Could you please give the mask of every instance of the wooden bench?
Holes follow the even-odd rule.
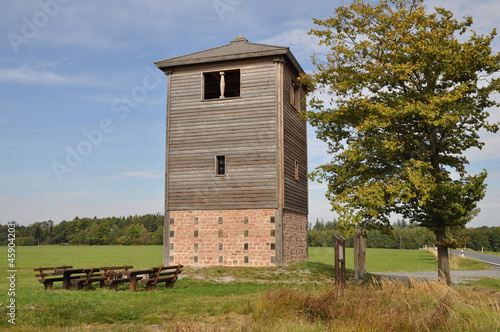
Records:
[[[103,275],[106,279],[105,278],[104,282],[107,287],[108,285],[110,290],[118,291],[118,285],[122,283],[127,283],[130,281],[130,277],[125,273],[134,267],[125,265],[124,266],[100,267],[100,270],[104,272]]]
[[[106,279],[100,270],[100,268],[96,268],[90,267],[92,268],[76,269],[71,269],[73,273],[77,274],[81,274],[80,277],[75,277],[77,278],[70,277],[71,286],[72,288],[76,287],[78,290],[91,288],[93,282],[99,282],[101,288],[105,286],[104,282]],[[67,273],[71,270],[66,270]]]
[[[72,266],[63,265],[58,267],[42,267],[34,268],[33,270],[40,273],[36,274],[36,277],[42,277],[37,281],[44,284],[45,290],[53,290],[53,282],[64,281],[63,272],[68,269],[72,269]]]
[[[157,268],[153,268],[149,274],[147,279],[142,279],[141,283],[145,285],[148,292],[154,291],[156,284],[164,282],[167,288],[172,288],[179,275],[182,271],[183,265],[179,264],[175,266],[164,266],[162,265]]]
[[[145,276],[143,275],[148,275],[154,271],[154,269],[141,269],[139,270],[133,270],[125,271],[124,270],[123,275],[128,277],[129,279],[129,290],[132,291],[136,291],[137,289],[138,281],[139,281]]]

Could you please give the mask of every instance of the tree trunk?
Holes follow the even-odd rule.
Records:
[[[451,278],[449,260],[448,248],[444,246],[443,240],[446,236],[445,230],[443,229],[441,230],[437,230],[435,231],[437,243],[438,253],[438,277],[441,279],[446,281],[447,285],[451,285]]]
[[[359,279],[364,279],[366,272],[366,239],[361,232],[357,231],[354,238],[354,277],[356,281],[361,280]]]

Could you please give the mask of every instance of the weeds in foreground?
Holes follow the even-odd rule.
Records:
[[[77,266],[94,266],[128,264],[139,268],[157,265],[162,253],[162,246],[134,247],[77,247],[42,246],[38,247],[19,247],[18,271],[16,281],[16,299],[17,313],[15,330],[22,331],[216,331],[388,331],[500,331],[500,287],[497,279],[474,281],[471,286],[463,285],[449,287],[436,283],[413,283],[411,287],[398,281],[366,282],[361,284],[349,282],[344,292],[334,291],[333,266],[316,262],[301,263],[286,267],[264,268],[242,268],[216,267],[200,269],[185,269],[172,290],[160,287],[150,294],[142,287],[136,292],[129,292],[127,285],[120,286],[118,293],[98,288],[83,292],[61,290],[60,283],[53,292],[46,292],[35,277],[32,268],[41,265],[45,266],[70,263]],[[430,269],[438,268],[432,256],[426,252],[397,250],[368,249],[369,264],[375,264],[373,270],[382,271],[409,270],[407,266],[417,267],[416,261],[424,260]],[[0,314],[6,318],[7,285],[4,281],[0,286]],[[318,254],[330,255],[323,260],[330,261],[333,248],[310,248],[311,257],[315,249],[332,249],[327,253],[318,250]],[[0,323],[0,330],[13,327],[4,318]],[[391,263],[382,269],[382,262]],[[353,271],[348,270],[348,279]]]
[[[469,295],[470,289],[463,294],[463,289],[455,290],[440,282],[425,282],[412,280],[410,285],[401,281],[384,279],[380,281],[373,280],[370,287],[352,283],[344,290],[333,288],[323,290],[314,294],[308,293],[296,288],[285,288],[269,291],[254,303],[252,310],[253,320],[251,330],[282,330],[284,324],[294,323],[305,328],[309,324],[312,329],[354,331],[495,331],[500,329],[500,312],[493,304],[500,299],[498,292]]]

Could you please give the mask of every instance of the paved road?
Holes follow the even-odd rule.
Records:
[[[482,277],[495,278],[500,278],[500,256],[464,251],[464,256],[485,262],[491,265],[490,270],[462,271],[451,271],[451,280],[453,284],[465,283],[476,278]],[[438,281],[438,271],[426,271],[424,272],[386,272],[382,273],[376,272],[370,274],[384,276],[390,279],[399,279],[408,282],[412,279],[429,280]],[[462,255],[462,250],[454,250],[453,253],[457,255]]]
[[[482,261],[491,265],[497,266],[500,267],[500,256],[473,252],[468,251],[454,250],[453,249],[453,254],[458,255],[462,255],[462,254],[466,257]]]

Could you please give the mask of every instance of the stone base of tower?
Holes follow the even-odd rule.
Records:
[[[285,210],[283,213],[283,247],[284,265],[307,261],[308,259],[307,230],[308,223],[307,219],[307,215],[295,212]]]
[[[166,214],[164,264],[180,264],[191,266],[272,266],[295,263],[307,260],[307,215],[303,215],[292,212],[283,211],[281,221],[276,209],[250,209],[246,210],[208,210],[186,211],[170,211]]]
[[[190,211],[170,211],[169,221],[169,244],[168,263],[195,266],[213,266],[217,265],[230,266],[274,266],[276,261],[275,234],[275,209],[257,209],[255,210],[212,210]]]

